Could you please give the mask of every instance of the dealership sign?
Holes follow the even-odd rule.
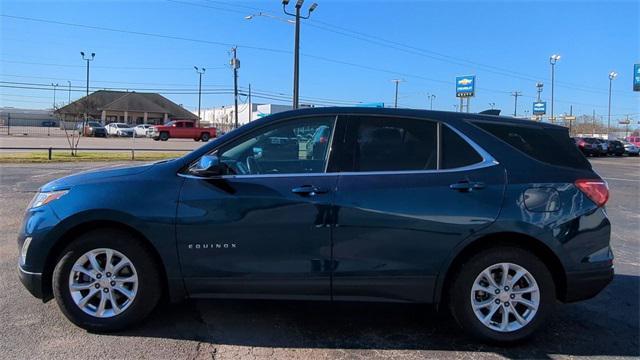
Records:
[[[533,115],[545,115],[546,113],[546,102],[538,101],[533,103],[533,112],[532,110]]]
[[[640,64],[634,64],[634,74],[633,87],[633,91],[640,91]]]
[[[470,75],[468,76],[460,76],[456,77],[456,97],[473,97],[475,94],[475,75]]]

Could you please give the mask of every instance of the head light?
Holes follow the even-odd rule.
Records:
[[[26,258],[29,246],[32,239],[31,237],[27,237],[23,243],[21,250],[21,264],[24,265],[26,261]]]
[[[51,202],[58,199],[68,193],[68,190],[59,190],[61,191],[45,192],[40,192],[35,195],[28,207],[28,209],[36,208],[42,206]]]

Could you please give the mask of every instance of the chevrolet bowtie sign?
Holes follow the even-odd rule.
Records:
[[[533,105],[533,109],[532,114],[535,115],[545,115],[546,113],[546,102],[538,101],[540,102],[534,102]]]
[[[475,94],[475,75],[470,75],[468,76],[460,76],[456,77],[456,97],[473,97]]]

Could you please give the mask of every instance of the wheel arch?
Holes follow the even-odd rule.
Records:
[[[163,297],[168,296],[170,288],[165,264],[157,250],[149,240],[140,232],[133,227],[124,223],[112,220],[91,220],[76,225],[66,230],[58,239],[47,255],[42,274],[42,287],[43,301],[47,301],[53,298],[52,283],[52,279],[53,271],[64,250],[67,246],[81,235],[91,231],[102,229],[112,229],[124,231],[132,235],[149,251],[158,269],[163,289],[162,290]]]
[[[534,253],[549,269],[553,278],[556,290],[556,297],[562,299],[566,293],[567,285],[566,270],[560,259],[554,251],[546,244],[542,241],[524,233],[512,232],[502,232],[484,235],[467,244],[458,251],[448,262],[444,268],[443,275],[438,277],[434,294],[434,303],[439,304],[448,302],[448,292],[449,288],[447,284],[451,284],[454,277],[464,262],[477,252],[491,247],[504,246],[515,246]]]

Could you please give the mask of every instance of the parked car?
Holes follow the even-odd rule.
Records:
[[[141,124],[134,127],[135,136],[138,137],[151,137],[152,125],[148,124]]]
[[[107,135],[107,131],[105,127],[100,123],[96,121],[89,121],[85,122],[79,122],[76,127],[76,129],[79,135],[83,136],[106,137]]]
[[[622,141],[625,150],[625,154],[626,154],[629,156],[638,156],[640,153],[640,148],[637,146],[631,143],[624,141]]]
[[[528,338],[551,317],[556,301],[571,302],[595,297],[613,278],[613,258],[610,242],[611,225],[604,208],[609,195],[607,186],[572,142],[565,127],[499,116],[383,108],[339,108],[325,107],[283,112],[256,120],[180,158],[151,164],[85,172],[55,180],[43,186],[29,205],[18,238],[20,279],[31,293],[45,301],[54,298],[69,321],[92,331],[116,331],[143,320],[155,307],[164,293],[174,302],[184,298],[303,299],[335,301],[378,301],[432,303],[451,310],[456,321],[467,331],[483,340],[506,343]],[[300,151],[305,145],[298,132],[329,128],[329,145],[309,156]]]
[[[129,125],[125,123],[110,123],[105,126],[108,136],[129,137],[133,137],[134,133],[134,129]]]
[[[312,158],[317,157],[319,153],[324,153],[328,144],[329,138],[331,134],[331,129],[327,126],[321,126],[315,131],[310,139],[306,143],[306,156]]]
[[[193,121],[181,120],[177,120],[175,121],[171,121],[164,125],[157,125],[152,127],[151,136],[154,140],[166,141],[170,138],[191,138],[195,141],[201,141],[206,142],[210,139],[216,137],[216,128],[208,128],[196,127]]]
[[[623,156],[625,152],[625,149],[623,143],[617,140],[609,140],[608,142],[607,140],[608,148],[608,155]]]
[[[51,120],[46,120],[48,121],[42,121],[41,126],[44,127],[53,127],[57,126],[57,123],[55,121]]]
[[[608,154],[608,144],[607,140],[596,138],[595,137],[595,142],[599,145],[600,155],[603,156],[607,156]]]
[[[576,146],[578,146],[579,150],[586,156],[600,156],[600,150],[598,145],[594,142],[591,140],[587,140],[587,138],[584,138],[576,137],[572,139],[574,139]]]
[[[635,146],[640,148],[640,136],[628,136],[626,139],[626,141],[630,143],[635,145]]]

